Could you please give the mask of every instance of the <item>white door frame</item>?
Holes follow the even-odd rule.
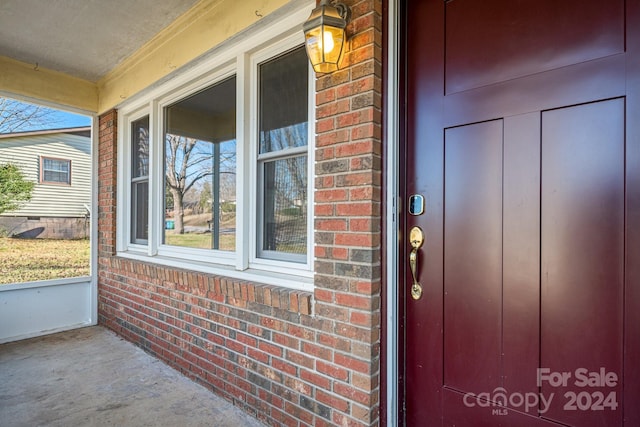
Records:
[[[400,38],[399,25],[399,2],[395,0],[388,0],[387,69],[387,75],[386,88],[387,92],[386,117],[387,167],[386,180],[386,227],[387,231],[386,246],[387,270],[386,279],[386,317],[384,326],[387,332],[386,337],[387,356],[386,371],[386,425],[391,427],[397,425],[400,410],[398,398],[403,394],[398,389],[398,370],[401,363],[398,359],[398,353],[399,309],[398,286],[397,280],[399,267],[398,250],[398,216],[400,212],[399,187],[398,179],[399,167],[398,161],[399,135],[399,58],[400,49],[399,42]]]

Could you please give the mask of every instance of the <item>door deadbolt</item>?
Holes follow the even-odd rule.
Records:
[[[408,204],[408,210],[411,215],[415,216],[422,215],[425,210],[425,201],[424,196],[418,194],[414,194],[409,197]]]

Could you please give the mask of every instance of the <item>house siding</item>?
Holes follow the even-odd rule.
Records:
[[[5,212],[2,216],[24,217],[86,218],[88,212],[86,207],[91,205],[91,138],[72,134],[47,134],[45,135],[18,136],[0,140],[0,162],[11,162],[17,164],[23,172],[26,179],[35,183],[31,200],[15,211]],[[46,157],[71,161],[71,185],[44,184],[40,182],[40,167],[41,157]]]
[[[115,251],[116,229],[117,115],[115,110],[100,116],[98,188],[98,243],[99,322],[148,351],[191,378],[230,400],[267,424],[277,426],[379,426],[380,380],[381,199],[382,162],[381,119],[382,1],[346,1],[352,8],[352,20],[349,25],[350,45],[341,70],[330,75],[319,76],[317,82],[314,251],[315,259],[314,292],[306,292],[174,268],[118,257]]]

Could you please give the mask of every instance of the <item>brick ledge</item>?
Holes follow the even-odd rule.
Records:
[[[106,258],[102,256],[98,266],[101,270],[106,267],[112,273],[130,275],[137,279],[155,282],[167,288],[190,293],[211,295],[215,299],[220,296],[224,297],[227,303],[236,306],[248,303],[255,303],[275,308],[283,309],[304,315],[310,315],[312,311],[313,292],[304,291],[279,286],[256,283],[207,273],[188,270],[115,256]]]

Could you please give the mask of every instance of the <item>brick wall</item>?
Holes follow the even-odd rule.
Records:
[[[100,116],[99,121],[98,169],[98,252],[99,258],[115,254],[116,228],[116,188],[117,184],[116,180],[117,174],[117,115],[116,111],[111,111]]]
[[[366,426],[379,424],[381,246],[381,0],[347,1],[352,7],[352,20],[349,25],[350,45],[341,70],[330,75],[319,76],[317,82],[317,127],[315,179],[315,289],[313,294],[124,259],[115,256],[116,116],[114,110],[100,117],[99,172],[99,322],[271,425],[302,426]]]

